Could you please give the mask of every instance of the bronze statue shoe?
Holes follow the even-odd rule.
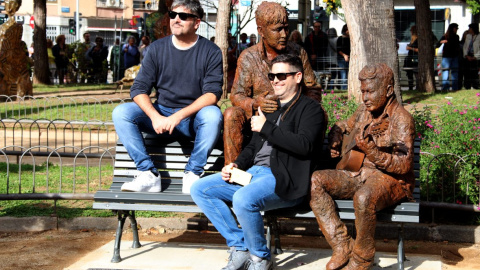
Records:
[[[351,258],[350,259],[348,263],[343,270],[368,270],[372,268],[374,262],[374,258],[373,258],[370,260],[366,260],[359,257],[359,256],[352,252]]]
[[[342,269],[349,261],[352,250],[353,249],[354,241],[351,237],[347,241],[343,241],[338,243],[333,249],[333,253],[331,258],[329,262],[328,262],[326,266],[326,270],[333,270]]]

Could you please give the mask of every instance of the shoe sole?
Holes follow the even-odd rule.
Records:
[[[123,188],[122,186],[121,191],[130,192],[142,192],[157,193],[161,192],[161,188],[159,187],[152,187],[148,190],[144,191],[140,190],[136,190],[125,188]]]

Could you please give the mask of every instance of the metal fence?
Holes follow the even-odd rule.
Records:
[[[320,83],[326,88],[331,89],[347,89],[348,83],[348,68],[339,67],[335,61],[328,57],[317,57],[316,61],[312,63],[312,67],[315,71]],[[398,70],[399,81],[401,89],[416,88],[416,84],[418,72],[418,67],[405,67],[404,62],[407,55],[399,55]],[[443,79],[442,72],[448,72],[448,85],[452,86],[452,73],[453,69],[447,68],[442,68],[441,64],[442,60],[442,56],[437,56],[434,58],[435,76],[435,80],[437,89],[442,89]],[[341,73],[346,72],[347,78],[345,79],[341,79]],[[461,68],[459,68],[456,72],[462,72]]]

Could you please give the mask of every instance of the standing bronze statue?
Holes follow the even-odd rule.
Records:
[[[271,113],[277,110],[277,103],[273,88],[267,76],[272,66],[271,61],[280,54],[294,54],[301,58],[304,69],[304,80],[306,85],[310,90],[307,95],[321,101],[320,87],[317,83],[315,75],[310,65],[307,53],[296,43],[288,42],[288,15],[285,8],[275,2],[262,2],[258,7],[255,13],[256,17],[257,29],[261,37],[261,42],[244,50],[238,59],[235,77],[230,97],[233,107],[228,108],[224,113],[224,146],[225,164],[229,164],[235,161],[241,151],[245,133],[249,130],[248,122],[259,106],[266,113]]]
[[[22,26],[17,24],[14,16],[23,2],[20,0],[5,0],[5,10],[9,17],[9,18],[4,24],[0,25],[0,95],[17,95],[19,96],[32,95],[32,81],[31,83],[28,64],[30,60],[24,44],[22,41],[22,36],[23,30]]]
[[[325,269],[370,269],[374,261],[375,249],[374,237],[376,222],[376,212],[406,199],[413,200],[412,193],[414,188],[413,147],[415,132],[414,121],[411,115],[397,102],[394,91],[394,82],[393,71],[384,63],[365,66],[359,74],[363,103],[349,119],[336,123],[329,134],[331,154],[334,159],[342,153],[342,159],[335,170],[316,171],[312,176],[311,197],[310,205],[316,217],[322,232],[333,250],[332,257]],[[351,238],[344,223],[340,219],[335,209],[334,199],[353,199],[355,215],[356,239]]]

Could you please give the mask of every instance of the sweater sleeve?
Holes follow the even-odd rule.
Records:
[[[156,63],[157,59],[157,50],[153,50],[148,54],[146,55],[143,61],[138,74],[135,79],[130,91],[130,95],[132,99],[136,96],[141,94],[145,94],[150,95],[152,89],[156,84],[157,79],[156,77],[158,64]]]
[[[215,45],[211,45],[216,47],[210,51],[210,56],[207,60],[205,77],[203,81],[203,85],[202,90],[203,94],[207,93],[211,93],[215,94],[218,100],[220,99],[223,92],[222,90],[223,82],[223,63],[221,50]],[[210,42],[209,40],[205,42]]]

